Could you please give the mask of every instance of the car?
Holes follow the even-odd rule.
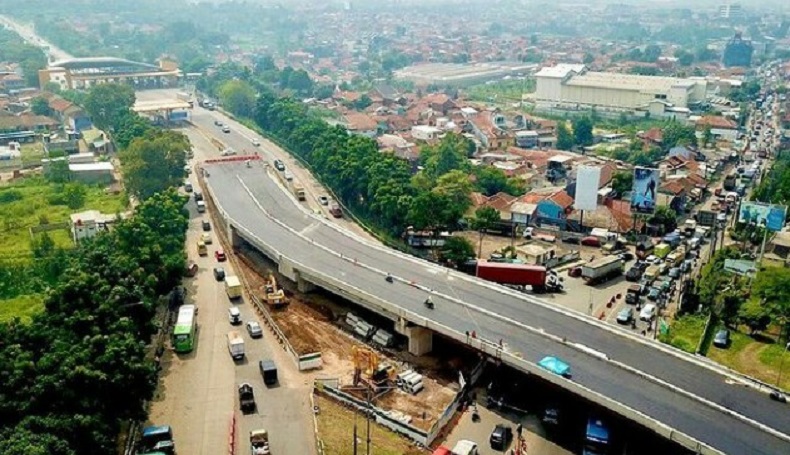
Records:
[[[236,307],[230,307],[228,310],[228,314],[229,322],[233,325],[238,325],[242,323],[241,315],[240,310]]]
[[[621,324],[628,324],[632,322],[634,317],[634,312],[633,308],[627,307],[624,308],[617,314],[616,321]]]
[[[619,255],[617,256],[625,262],[627,262],[633,260],[635,257],[633,253],[629,252],[625,252],[618,254]]]
[[[193,187],[191,183],[187,181],[187,182],[184,183],[184,191],[188,193],[193,191]]]
[[[260,146],[260,141],[256,138],[252,138],[251,142],[253,146],[258,147]]]
[[[323,195],[322,195],[317,198],[319,203],[324,206],[328,206],[329,204],[329,199],[327,196]]]
[[[538,366],[550,372],[567,378],[571,378],[571,370],[570,365],[559,358],[554,356],[546,356],[538,362]]]
[[[186,271],[187,276],[192,277],[194,277],[197,273],[199,269],[199,268],[196,262],[192,260],[191,259],[188,263]]]
[[[657,256],[653,255],[649,255],[645,260],[646,264],[653,265],[658,264],[662,262],[662,259]]]
[[[223,123],[219,120],[214,120],[214,125],[217,126],[222,127],[223,125]]]
[[[581,267],[576,266],[578,267],[573,267],[568,270],[568,276],[571,277],[580,277],[582,271]]]
[[[202,193],[198,191],[195,191],[193,194],[194,201],[198,202],[199,201],[203,201],[204,199]]]
[[[643,278],[637,283],[641,286],[642,292],[641,290],[641,295],[647,295],[652,284],[653,280],[643,276]]]
[[[647,297],[649,300],[656,301],[659,299],[662,293],[661,289],[657,287],[651,287],[648,292]]]
[[[641,299],[642,291],[642,287],[639,285],[633,285],[629,287],[627,293],[626,291],[625,302],[626,304],[635,305],[639,303]]]
[[[647,262],[643,260],[639,260],[634,263],[632,267],[637,268],[643,272],[650,266]]]
[[[726,223],[727,219],[727,213],[725,212],[720,212],[717,216],[717,221],[721,223]]]
[[[260,338],[264,335],[260,325],[257,321],[248,321],[246,324],[246,328],[251,338]]]
[[[656,313],[656,306],[653,304],[647,304],[641,310],[639,315],[639,319],[646,322],[650,322],[655,317]]]
[[[226,255],[222,249],[219,249],[215,251],[215,259],[219,262],[223,262],[227,259],[226,256]]]
[[[669,269],[668,275],[669,277],[675,279],[680,277],[682,273],[682,271],[680,267],[673,267]]]
[[[202,242],[208,245],[208,244],[212,244],[213,242],[211,235],[208,233],[203,233],[202,235],[201,233],[200,239]]]
[[[272,163],[274,163],[274,167],[279,171],[283,171],[285,170],[285,166],[283,162],[281,160],[277,159]]]
[[[574,235],[570,235],[562,238],[562,242],[570,244],[580,244],[581,240],[581,237]]]
[[[205,231],[210,231],[211,229],[211,225],[209,221],[207,220],[202,220],[202,230]]]
[[[659,264],[658,265],[659,269],[659,273],[660,275],[664,275],[667,273],[668,273],[670,267],[669,266],[667,263],[661,263]]]
[[[642,277],[643,273],[643,272],[640,268],[636,267],[632,267],[626,272],[625,277],[627,281],[636,282]]]
[[[225,273],[224,268],[220,267],[214,267],[213,272],[214,276],[217,281],[223,281],[225,277]]]
[[[730,343],[730,331],[727,329],[720,329],[715,335],[713,341],[713,345],[720,348],[727,348]]]
[[[596,247],[600,247],[601,246],[601,242],[599,238],[597,237],[591,236],[587,236],[582,239],[580,243],[584,246]]]
[[[221,152],[221,156],[233,156],[237,155],[237,153],[234,149],[230,148],[227,148]]]
[[[512,428],[503,424],[497,424],[494,428],[490,436],[489,440],[491,448],[498,451],[503,451],[507,449],[513,436]]]
[[[184,168],[184,172],[188,175],[193,171],[189,165],[185,165]]]
[[[232,132],[231,131],[230,127],[226,125],[225,124],[222,128],[222,132],[227,134],[228,133]]]

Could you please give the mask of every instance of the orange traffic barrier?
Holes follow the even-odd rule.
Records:
[[[605,313],[603,310],[600,314],[598,319],[601,320],[605,319]]]

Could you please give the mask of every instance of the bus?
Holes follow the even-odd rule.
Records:
[[[196,305],[184,305],[179,308],[177,320],[173,332],[173,342],[174,350],[179,353],[191,352],[194,346],[196,326]]]

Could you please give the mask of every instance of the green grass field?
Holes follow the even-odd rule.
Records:
[[[660,336],[661,341],[687,352],[694,353],[702,337],[707,318],[701,315],[687,315],[673,321],[668,334]]]
[[[0,323],[11,321],[15,317],[19,317],[24,322],[30,322],[32,316],[43,309],[43,295],[35,294],[21,296],[11,299],[0,299]]]
[[[776,343],[775,338],[761,335],[752,337],[745,333],[732,331],[731,336],[732,342],[728,348],[719,348],[712,345],[708,352],[708,357],[735,370],[763,381],[770,384],[776,384],[778,379],[782,356],[790,356],[790,353],[784,353],[784,343]],[[781,386],[784,390],[790,390],[790,358],[785,357]]]
[[[535,80],[531,79],[521,80],[513,79],[511,80],[496,81],[492,83],[475,85],[463,90],[469,99],[476,101],[504,104],[509,104],[517,102],[521,102],[523,94],[530,93],[535,91]]]
[[[72,209],[65,205],[58,204],[53,198],[58,195],[63,187],[49,183],[42,178],[30,178],[19,182],[0,187],[0,259],[22,259],[30,255],[30,238],[29,228],[40,225],[44,221],[51,224],[67,222],[71,213],[89,210],[98,210],[104,213],[113,214],[124,210],[126,205],[122,196],[105,193],[104,188],[97,186],[86,186],[85,199],[83,206],[77,209]],[[73,246],[67,229],[59,229],[49,233],[57,245],[65,247]]]

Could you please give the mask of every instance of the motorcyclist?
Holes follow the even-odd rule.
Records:
[[[425,301],[424,303],[427,308],[432,309],[434,308],[434,304],[430,296],[428,296]]]

